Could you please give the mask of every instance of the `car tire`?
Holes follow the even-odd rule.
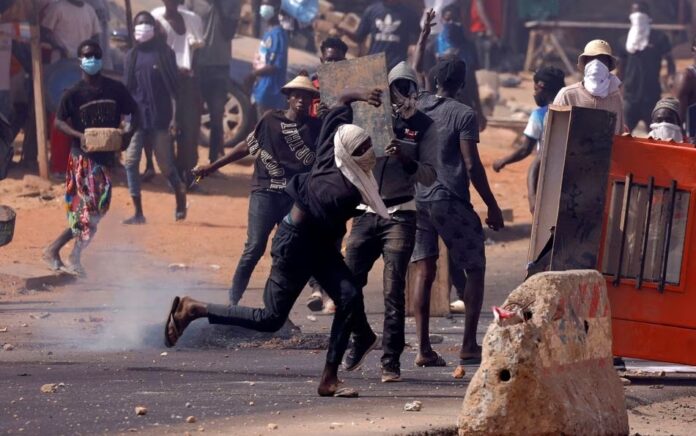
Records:
[[[224,148],[232,147],[245,138],[254,127],[256,122],[256,112],[248,96],[243,90],[241,86],[230,80],[228,85],[227,96],[227,100],[223,117],[223,128]],[[210,119],[206,104],[204,103],[201,117],[200,140],[200,144],[206,147],[209,147],[210,125]]]

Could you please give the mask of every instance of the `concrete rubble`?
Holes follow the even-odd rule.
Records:
[[[608,435],[628,434],[629,430],[623,384],[612,365],[611,335],[611,319],[605,281],[602,275],[592,270],[541,273],[533,276],[511,293],[501,308],[501,317],[490,325],[483,343],[483,361],[468,387],[458,424],[460,436],[487,435],[552,435],[563,434]]]

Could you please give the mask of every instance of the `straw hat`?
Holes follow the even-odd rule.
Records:
[[[598,40],[593,40],[587,43],[582,54],[578,58],[578,65],[585,65],[585,57],[593,57],[601,55],[605,55],[609,57],[610,61],[609,70],[614,70],[616,64],[617,58],[612,54],[612,49],[609,43],[603,40],[596,39]]]
[[[300,74],[285,85],[281,89],[284,95],[288,95],[291,90],[301,90],[313,93],[318,95],[319,91],[313,84],[309,77],[305,75]]]

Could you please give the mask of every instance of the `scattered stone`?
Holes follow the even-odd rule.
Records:
[[[210,267],[211,269],[216,271],[221,269],[221,266],[216,264],[211,264]]]
[[[307,318],[309,321],[316,322],[317,320],[316,316],[312,315],[307,315]]]
[[[626,386],[631,385],[631,383],[632,383],[630,379],[623,377],[620,378],[620,379],[623,385]]]
[[[442,335],[432,334],[430,336],[430,340],[431,344],[440,344],[444,342],[444,338]]]
[[[194,416],[189,416],[186,418],[186,422],[190,424],[196,423],[197,421],[196,417]]]
[[[28,324],[26,323],[21,323],[20,326],[23,327],[28,327]]]
[[[14,350],[14,346],[13,345],[9,343],[5,343],[3,346],[3,350],[6,351],[10,351]]]
[[[42,385],[40,389],[42,393],[44,393],[48,394],[57,392],[58,388],[58,385],[54,383],[50,383],[52,384],[46,384]]]
[[[160,356],[164,357],[168,356],[168,352],[164,352],[160,353]]]
[[[452,374],[452,377],[456,379],[461,379],[465,376],[466,372],[465,367],[461,365],[458,365],[455,369]]]
[[[184,270],[188,269],[188,266],[186,264],[182,263],[172,263],[168,265],[168,269],[173,272],[177,271]]]
[[[254,401],[249,401],[248,405],[250,406],[254,406],[255,405]]]
[[[404,411],[408,411],[417,412],[421,410],[422,406],[422,402],[417,400],[411,402],[409,402],[404,405]]]
[[[3,333],[8,331],[8,328],[6,327],[2,327],[4,328],[0,328],[0,333]]]
[[[188,403],[185,403],[185,407],[188,408],[192,408],[192,404],[190,402],[186,402]]]
[[[278,425],[274,423],[269,423],[267,426],[268,430],[276,430],[278,429]]]
[[[100,317],[89,316],[89,322],[98,323],[103,322],[104,320],[104,318]]]
[[[50,315],[50,313],[44,312],[45,313],[37,314],[29,314],[30,318],[35,319],[44,319],[49,317]]]
[[[148,409],[146,407],[142,406],[136,406],[135,408],[135,412],[137,416],[143,416],[147,414],[148,413]]]
[[[332,422],[329,426],[329,428],[333,430],[333,429],[340,428],[344,426],[344,424],[339,422]]]
[[[665,377],[666,375],[666,373],[663,369],[661,372],[660,370],[657,374],[658,377]]]
[[[651,384],[650,389],[655,389],[659,390],[664,388],[664,385],[652,385]]]

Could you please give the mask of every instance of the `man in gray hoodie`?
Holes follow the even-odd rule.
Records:
[[[434,146],[436,139],[436,129],[431,119],[415,107],[418,94],[416,72],[407,64],[401,61],[388,74],[392,105],[394,139],[385,149],[385,156],[378,158],[373,171],[378,184],[381,197],[388,208],[390,218],[385,220],[365,205],[361,206],[365,213],[354,218],[346,249],[346,263],[355,276],[355,285],[362,289],[367,282],[368,274],[374,263],[381,255],[384,260],[384,284],[385,316],[383,330],[382,382],[391,382],[400,380],[400,356],[404,349],[405,296],[405,283],[407,270],[415,243],[416,218],[415,186],[417,182],[429,187],[437,178],[429,149]],[[356,370],[361,363],[357,356],[365,356],[365,350],[377,345],[374,337],[364,339],[355,334],[344,362],[346,370]],[[363,313],[356,325],[368,322]],[[359,328],[353,331],[363,331]]]

